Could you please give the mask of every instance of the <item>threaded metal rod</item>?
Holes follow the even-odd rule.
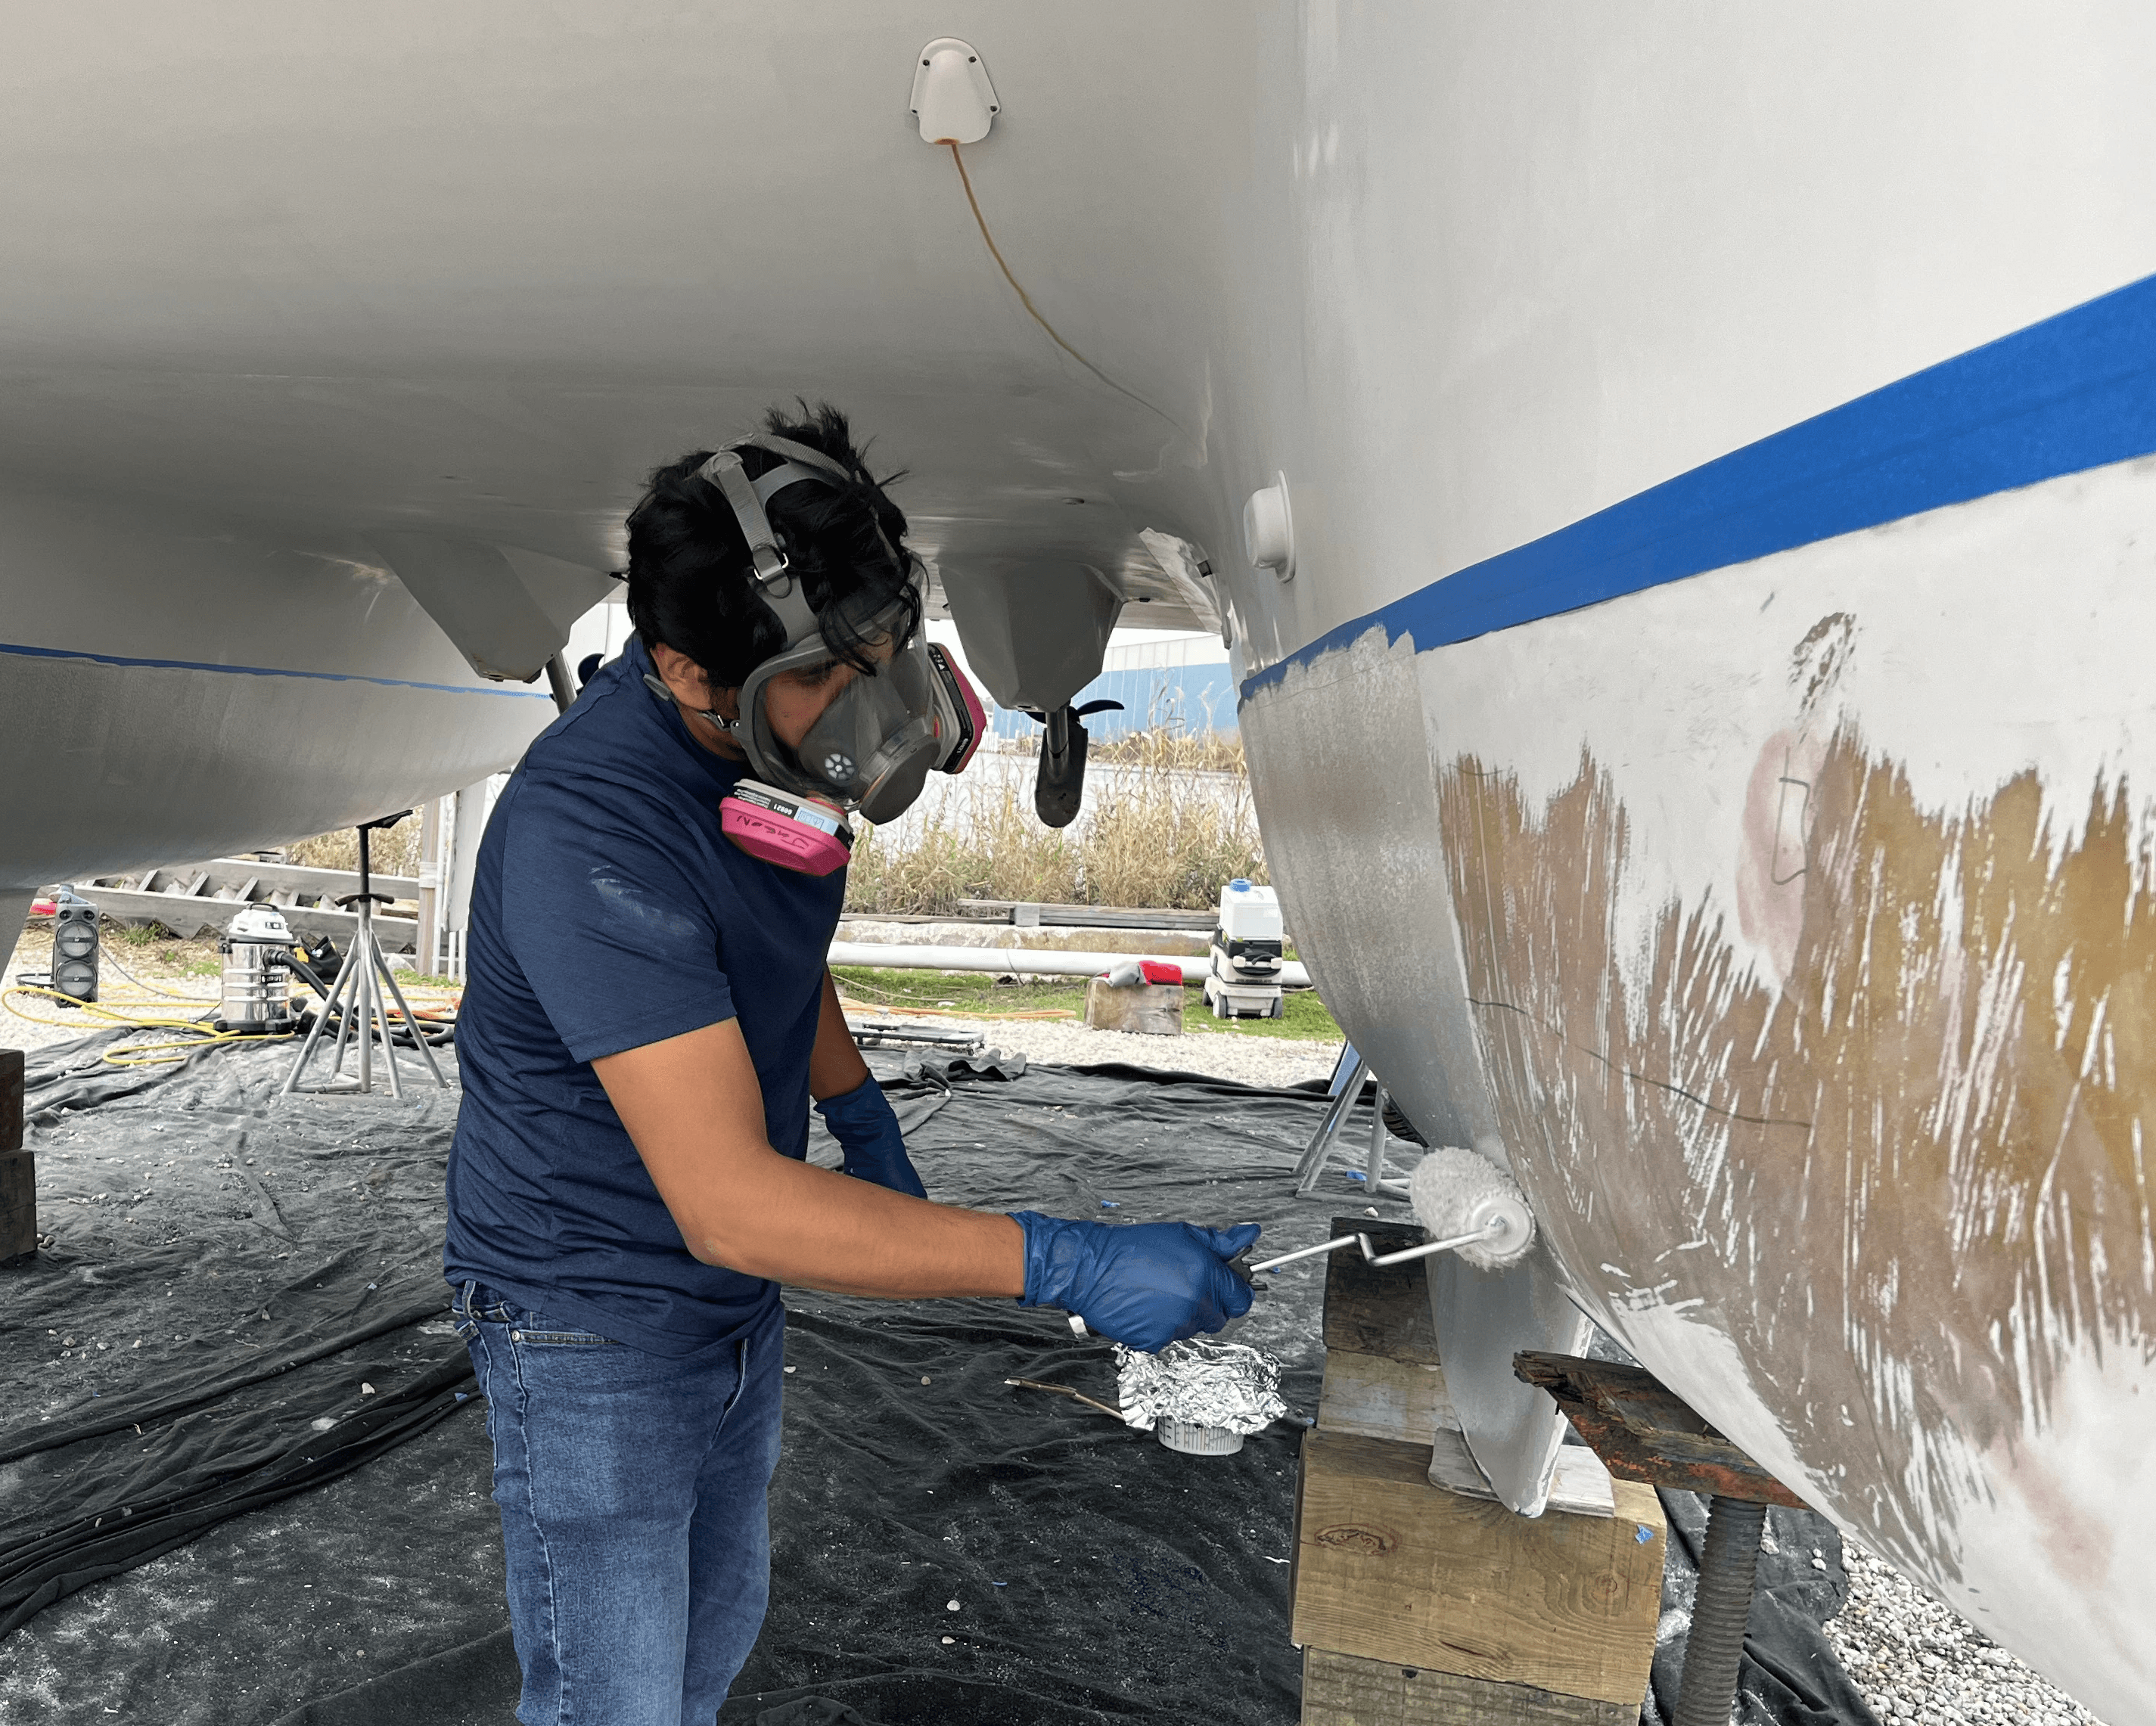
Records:
[[[1711,1499],[1705,1545],[1690,1627],[1674,1726],[1729,1726],[1737,1695],[1743,1642],[1755,1582],[1757,1561],[1767,1507],[1763,1503],[1717,1496]]]

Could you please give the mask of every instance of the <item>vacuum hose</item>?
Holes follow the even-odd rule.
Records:
[[[1742,1653],[1755,1583],[1757,1560],[1767,1508],[1763,1503],[1717,1496],[1712,1498],[1673,1726],[1727,1726],[1737,1693]]]

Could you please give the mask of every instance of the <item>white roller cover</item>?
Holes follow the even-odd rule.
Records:
[[[1456,1248],[1463,1262],[1485,1271],[1499,1270],[1523,1258],[1532,1246],[1536,1232],[1532,1211],[1512,1178],[1470,1148],[1434,1145],[1409,1177],[1409,1196],[1419,1221],[1435,1240],[1445,1240],[1487,1229],[1490,1238]]]

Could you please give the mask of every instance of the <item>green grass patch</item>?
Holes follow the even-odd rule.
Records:
[[[1189,986],[1184,1018],[1186,1032],[1261,1037],[1282,1039],[1339,1042],[1345,1035],[1314,990],[1291,991],[1284,995],[1282,1018],[1215,1020],[1204,1003],[1199,986]]]
[[[1082,1022],[1086,992],[1083,979],[1050,979],[1000,984],[993,975],[835,966],[833,973],[847,998],[872,1006],[1011,1015],[1061,1007]],[[1205,1005],[1199,985],[1187,986],[1184,1022],[1186,1033],[1323,1041],[1341,1041],[1342,1031],[1314,991],[1290,991],[1285,997],[1283,1018],[1215,1020]]]

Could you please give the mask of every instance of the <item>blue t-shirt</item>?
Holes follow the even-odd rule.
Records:
[[[447,1276],[481,1282],[526,1306],[654,1353],[680,1356],[728,1339],[762,1319],[778,1298],[777,1284],[695,1260],[589,1063],[596,1058],[737,1018],[762,1088],[769,1143],[783,1155],[806,1155],[809,1061],[818,1027],[827,950],[843,904],[844,871],[819,878],[753,859],[722,836],[717,804],[744,770],[696,746],[676,712],[642,685],[651,660],[634,639],[528,750],[494,809],[476,858],[467,951],[468,976],[456,1034],[465,1094],[448,1172]]]

